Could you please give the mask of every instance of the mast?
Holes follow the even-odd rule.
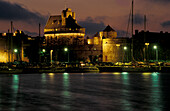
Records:
[[[39,38],[41,35],[41,24],[39,22]]]
[[[133,53],[133,41],[134,43],[133,38],[134,40],[133,35],[133,14],[134,4],[134,0],[132,0],[132,39],[131,50],[132,62],[134,60]]]
[[[11,50],[11,62],[15,62],[13,60],[13,55],[14,57],[13,52],[13,21],[11,21],[11,34],[12,34],[10,38],[11,38],[11,44],[10,42],[11,46],[10,44],[11,48],[10,47]]]

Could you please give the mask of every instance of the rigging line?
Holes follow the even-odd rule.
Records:
[[[131,16],[131,10],[133,9],[130,9],[130,11],[129,16],[127,29],[126,36],[127,38],[128,34],[129,28]]]

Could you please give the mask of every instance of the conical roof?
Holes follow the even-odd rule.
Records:
[[[102,31],[105,32],[116,31],[114,29],[109,26],[111,25],[109,25]]]

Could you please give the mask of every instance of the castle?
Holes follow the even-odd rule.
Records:
[[[50,16],[46,24],[44,31],[45,38],[46,44],[45,46],[49,49],[54,51],[54,60],[61,61],[62,61],[61,55],[63,57],[65,56],[61,53],[63,52],[64,53],[62,49],[65,47],[69,47],[69,54],[71,59],[72,57],[72,61],[76,61],[105,62],[114,62],[121,61],[125,58],[122,56],[124,52],[123,49],[127,44],[127,38],[117,38],[117,32],[112,28],[108,25],[103,31],[96,33],[90,40],[89,38],[85,39],[85,28],[82,28],[77,22],[75,18],[75,12],[72,12],[70,8],[66,8],[68,9],[62,11],[61,15]]]

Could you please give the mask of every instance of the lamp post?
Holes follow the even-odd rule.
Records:
[[[156,51],[156,59],[158,62],[158,49],[156,45],[153,46],[153,47]]]
[[[127,49],[127,47],[125,46],[123,47],[124,51],[124,55]],[[126,59],[127,61],[127,58]]]
[[[14,52],[17,53],[19,51],[16,49],[14,49]]]
[[[116,55],[117,61],[119,61],[119,50],[120,44],[116,44],[116,48],[117,46],[116,50],[117,48],[116,52],[117,50]]]
[[[16,53],[16,58],[18,62],[18,56],[17,52],[18,54],[18,49],[14,49],[14,53]]]
[[[46,62],[45,54],[46,50],[44,49],[42,49],[42,52],[44,57],[42,58],[44,58],[43,63],[45,61]]]
[[[50,50],[50,56],[51,66],[52,64],[52,56],[53,50]]]
[[[145,43],[146,48],[147,46],[146,51],[146,56],[145,54],[146,58],[146,62],[147,61],[149,57],[148,56],[148,49],[149,43]]]
[[[44,49],[42,49],[42,52],[45,53],[47,51]]]
[[[64,48],[64,51],[68,53],[68,64],[69,62],[69,53],[68,48]]]

